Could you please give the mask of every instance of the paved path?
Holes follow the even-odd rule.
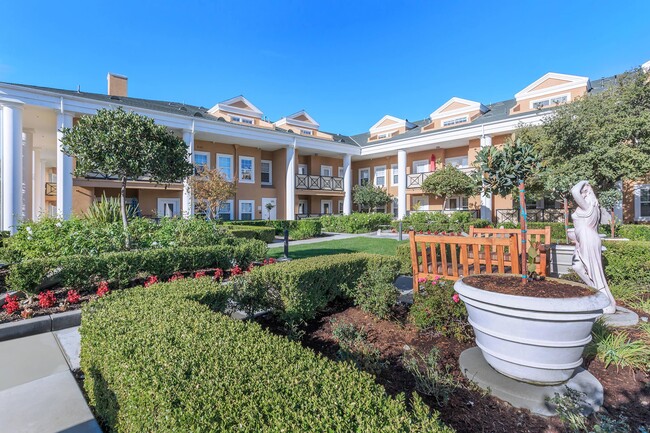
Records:
[[[3,410],[0,419],[0,432],[23,433],[102,433],[91,412],[70,370],[78,367],[79,357],[79,337],[78,328],[69,328],[64,330],[0,342],[0,406]]]

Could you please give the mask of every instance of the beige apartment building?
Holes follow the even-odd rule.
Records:
[[[384,211],[393,213],[397,219],[413,211],[447,212],[468,211],[486,219],[501,220],[513,206],[511,197],[450,197],[445,201],[424,194],[420,187],[426,177],[446,163],[470,173],[476,153],[481,147],[502,145],[521,124],[538,124],[557,106],[601,91],[613,82],[613,78],[591,80],[587,77],[554,73],[547,73],[516,93],[513,98],[491,104],[455,97],[433,110],[427,118],[413,122],[386,114],[364,133],[346,136],[321,131],[319,123],[305,111],[299,111],[273,122],[247,98],[239,96],[218,103],[210,108],[128,96],[128,79],[123,76],[109,73],[107,95],[21,84],[0,83],[0,137],[1,153],[0,224],[3,230],[14,230],[19,221],[36,219],[43,215],[68,217],[85,211],[92,202],[105,196],[118,196],[118,181],[95,173],[78,178],[72,175],[74,161],[60,150],[61,127],[71,127],[80,116],[94,114],[98,109],[121,107],[148,116],[178,134],[187,143],[194,165],[220,169],[228,178],[237,182],[237,194],[220,208],[220,217],[231,220],[294,219],[309,215],[352,213],[352,185],[369,182],[386,188],[396,198]],[[151,217],[170,217],[194,214],[192,194],[183,184],[160,185],[143,180],[129,182],[127,193],[129,202],[137,204],[143,215]],[[650,222],[650,182],[636,181],[623,184],[624,199],[617,211],[618,217],[626,222]],[[544,209],[555,205],[541,200],[536,207]]]

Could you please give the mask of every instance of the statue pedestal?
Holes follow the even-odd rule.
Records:
[[[503,375],[495,370],[487,363],[478,347],[473,347],[462,352],[459,359],[460,368],[465,377],[487,391],[492,395],[507,402],[517,408],[527,409],[536,414],[544,416],[553,416],[557,414],[553,405],[545,400],[554,397],[555,393],[564,394],[567,386],[585,394],[584,400],[583,413],[587,415],[598,410],[603,403],[604,393],[602,385],[592,374],[582,368],[578,368],[575,373],[567,382],[558,385],[546,386],[535,385],[518,381]]]
[[[620,306],[616,306],[616,312],[612,314],[605,314],[601,317],[606,325],[612,327],[620,327],[635,326],[640,321],[638,316],[635,312]]]

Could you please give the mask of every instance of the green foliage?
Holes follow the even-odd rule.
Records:
[[[266,244],[256,240],[248,240],[244,242],[236,242],[232,245],[224,245],[197,247],[179,247],[134,251],[103,253],[92,256],[84,255],[74,255],[26,260],[12,265],[7,281],[12,290],[20,290],[30,293],[37,293],[42,282],[48,278],[57,280],[65,287],[81,289],[86,288],[102,280],[113,282],[119,287],[127,287],[132,279],[143,276],[156,275],[165,278],[178,271],[191,271],[209,268],[229,269],[234,262],[245,268],[252,262],[263,260],[267,250]]]
[[[288,227],[290,240],[299,240],[311,238],[319,236],[321,234],[322,224],[319,218],[305,218],[300,220],[294,220],[290,221],[286,220],[272,220],[236,221],[231,221],[223,222],[224,225],[260,226],[269,227],[274,227],[276,236],[277,235],[283,236],[284,229]]]
[[[618,227],[618,231],[617,236],[629,239],[633,241],[650,241],[650,225],[622,225]]]
[[[624,367],[628,366],[636,370],[648,371],[650,367],[650,344],[641,340],[632,340],[626,330],[613,330],[608,327],[599,319],[594,325],[592,332],[593,341],[586,347],[585,354],[588,357],[595,357],[604,363],[607,368],[611,363],[618,367]]]
[[[440,279],[419,282],[419,292],[414,294],[414,300],[409,313],[409,321],[421,330],[432,330],[446,337],[453,337],[460,341],[468,341],[472,338],[471,328],[468,323],[466,310],[461,300],[457,303],[454,299],[455,292],[452,281]]]
[[[223,431],[258,432],[302,431],[409,432],[453,432],[437,419],[415,395],[408,411],[404,395],[391,398],[372,376],[347,363],[331,361],[282,337],[266,332],[256,323],[233,320],[217,311],[225,310],[226,288],[205,278],[162,284],[115,293],[84,306],[81,333],[82,368],[85,374],[84,386],[91,406],[105,432],[140,433],[148,430],[161,433]]]
[[[330,321],[332,328],[332,334],[339,347],[337,354],[338,358],[343,361],[350,361],[362,370],[375,374],[380,372],[385,366],[385,362],[382,361],[380,351],[369,342],[367,334],[363,328],[360,328],[351,323],[334,319]]]
[[[121,218],[120,199],[113,197],[106,197],[104,193],[100,201],[93,201],[83,216],[94,223],[99,224],[103,224],[121,222]],[[130,205],[126,205],[127,215],[127,219],[131,220],[136,217],[139,209]]]
[[[400,264],[400,268],[399,273],[402,275],[412,275],[412,265],[410,249],[410,244],[407,242],[398,245],[396,251],[396,256]]]
[[[586,430],[587,426],[587,419],[583,414],[585,403],[585,394],[572,388],[565,386],[565,391],[563,394],[555,393],[553,398],[548,399],[548,402],[555,406],[555,409],[560,419],[569,429],[572,433],[579,433]]]
[[[262,227],[239,225],[230,225],[226,226],[229,233],[238,238],[252,239],[256,239],[261,240],[267,243],[272,243],[275,239],[275,232],[274,228],[270,227]]]
[[[366,233],[376,231],[382,226],[391,224],[392,218],[391,214],[381,213],[353,213],[350,215],[326,215],[321,217],[322,227],[325,232],[347,233]]]
[[[439,349],[435,347],[425,356],[412,350],[405,352],[402,363],[405,369],[413,375],[415,380],[415,387],[416,391],[423,395],[433,398],[437,405],[446,407],[452,394],[460,386],[452,374],[453,367],[447,363],[444,367],[440,367],[440,356]],[[420,364],[423,366],[422,370]]]
[[[238,294],[235,299],[242,307],[252,310],[269,309],[285,323],[293,323],[309,320],[315,317],[316,313],[324,308],[332,301],[340,296],[349,296],[361,276],[368,270],[377,270],[383,267],[390,269],[393,274],[397,272],[399,264],[396,258],[369,254],[340,254],[336,255],[317,257],[280,263],[270,266],[259,267],[247,274],[248,283],[234,290]]]
[[[153,227],[152,234],[153,241],[151,246],[156,247],[189,246],[209,246],[222,243],[227,242],[232,238],[227,230],[213,221],[209,221],[203,218],[196,217],[194,218],[162,218],[157,226]]]
[[[387,319],[390,315],[392,306],[396,304],[399,296],[399,292],[393,284],[397,274],[397,266],[380,266],[369,270],[361,276],[353,290],[351,295],[356,305],[364,311],[369,313],[381,319]]]
[[[425,179],[422,185],[422,190],[428,194],[445,199],[449,196],[459,195],[464,196],[474,196],[478,191],[478,186],[476,180],[472,178],[454,166],[446,163],[442,168],[435,171]]]
[[[623,300],[628,300],[633,299],[640,295],[650,293],[650,243],[638,241],[613,241],[604,243],[606,249],[603,253],[604,270],[611,290],[616,299]]]
[[[361,185],[355,185],[353,189],[353,202],[357,204],[361,208],[368,208],[368,212],[375,210],[379,207],[386,205],[392,201],[393,196],[389,194],[385,188],[379,186],[375,186],[369,182]]]
[[[413,212],[402,220],[402,226],[405,233],[411,228],[417,232],[421,231],[425,233],[429,231],[432,233],[453,232],[468,232],[471,225],[478,228],[490,226],[490,222],[482,219],[473,218],[471,213],[467,212],[458,211],[448,215],[437,212]],[[400,222],[392,222],[393,228],[397,228]]]

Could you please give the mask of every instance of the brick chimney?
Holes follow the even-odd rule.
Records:
[[[128,78],[126,76],[113,73],[109,72],[107,76],[108,86],[108,95],[114,96],[127,97],[128,82]]]

